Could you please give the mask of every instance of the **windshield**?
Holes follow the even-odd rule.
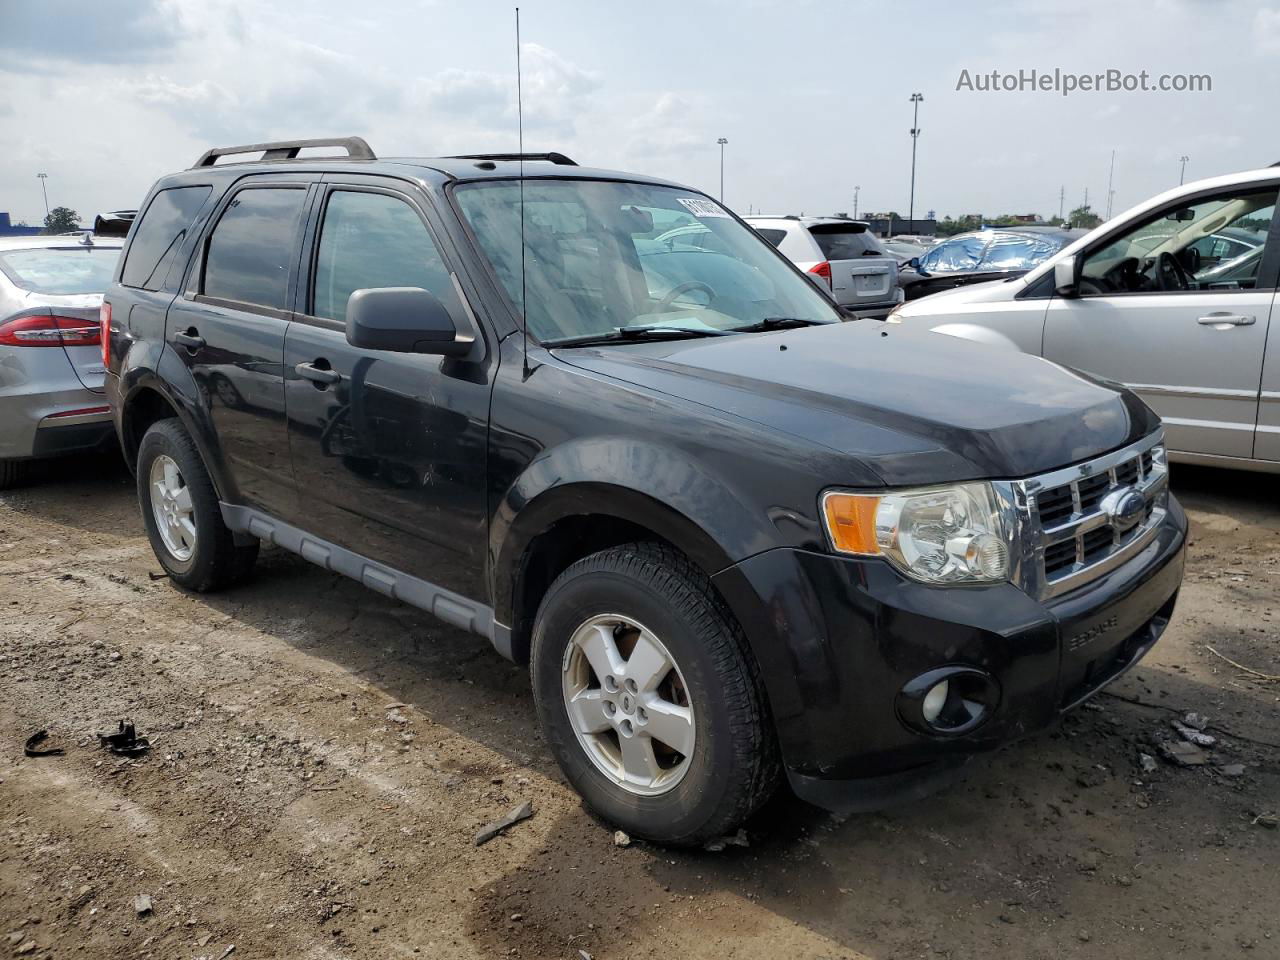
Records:
[[[78,246],[65,248],[35,248],[0,252],[0,268],[16,285],[29,292],[52,295],[67,295],[104,293],[111,282],[120,252],[119,248],[88,247]]]
[[[688,330],[734,330],[781,317],[815,323],[839,322],[840,316],[816,288],[776,255],[764,240],[706,197],[676,188],[621,182],[573,180],[524,181],[524,263],[521,256],[520,182],[494,181],[463,185],[456,190],[457,203],[513,303],[526,315],[529,331],[542,341],[606,334],[621,328],[649,325]]]

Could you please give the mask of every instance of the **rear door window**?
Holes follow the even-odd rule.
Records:
[[[786,235],[786,231],[781,229],[765,228],[756,228],[757,233],[773,246],[778,247]]]
[[[297,258],[296,241],[299,221],[307,191],[300,187],[253,187],[242,189],[224,210],[208,241],[201,292],[207,297],[250,304],[281,310],[288,308],[290,268]]]
[[[173,262],[197,214],[208,198],[212,188],[207,185],[165,189],[157,193],[148,206],[129,245],[121,278],[122,285],[152,291],[161,289]]]
[[[0,252],[0,269],[15,285],[28,292],[49,295],[71,295],[104,293],[111,282],[120,253],[118,248],[76,246],[72,247],[38,248]]]
[[[841,224],[817,225],[808,228],[827,260],[844,260],[857,259],[864,256],[888,256],[875,235],[863,228],[855,228]]]

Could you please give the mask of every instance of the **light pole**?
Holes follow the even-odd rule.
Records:
[[[716,141],[720,147],[720,186],[719,199],[723,204],[724,196],[724,165],[725,147],[729,141],[725,138],[721,137]]]
[[[1186,163],[1190,160],[1188,156],[1182,154],[1179,159],[1181,167],[1180,168],[1180,176],[1179,185],[1184,184]]]
[[[856,185],[854,187],[854,202],[853,219],[857,220],[858,214],[858,207],[860,186]]]
[[[50,214],[47,196],[47,189],[46,182],[48,177],[47,173],[38,173],[37,177],[41,179],[42,191],[44,199],[44,203],[46,210],[46,220]]]
[[[909,220],[908,233],[914,233],[914,197],[917,143],[920,130],[918,123],[918,117],[919,103],[923,101],[923,96],[918,92],[911,95],[910,100],[913,104],[913,126],[910,131],[912,139],[912,153],[911,182],[909,208]]]

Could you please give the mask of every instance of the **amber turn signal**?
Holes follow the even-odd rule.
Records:
[[[874,555],[880,552],[875,533],[875,518],[881,496],[838,493],[827,493],[823,499],[823,509],[825,522],[834,547],[841,552],[866,555]]]

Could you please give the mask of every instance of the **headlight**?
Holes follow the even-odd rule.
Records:
[[[895,323],[901,323],[901,318],[897,316],[905,305],[905,301],[899,300],[897,304],[893,307],[885,317],[884,322]]]
[[[825,494],[821,505],[832,546],[839,552],[868,556],[881,556],[910,577],[931,584],[995,582],[1009,579],[1011,533],[990,483],[980,482],[941,488],[867,495],[833,491]]]

